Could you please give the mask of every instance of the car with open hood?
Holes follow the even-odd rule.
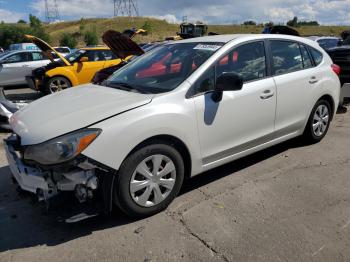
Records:
[[[116,205],[129,216],[143,217],[152,215],[166,208],[178,194],[185,179],[295,137],[302,136],[310,143],[321,141],[326,135],[339,100],[340,82],[331,59],[321,47],[313,41],[291,35],[247,35],[223,35],[195,38],[172,42],[154,49],[116,71],[106,82],[104,86],[89,84],[65,90],[42,98],[17,111],[9,120],[14,133],[4,142],[7,158],[14,178],[22,189],[37,194],[40,200],[49,202],[66,192],[71,192],[80,203],[88,203],[99,196],[107,213]]]
[[[132,56],[121,58],[116,54],[110,48],[101,46],[95,47],[90,47],[82,48],[64,57],[52,47],[41,39],[33,36],[27,35],[27,38],[37,45],[50,59],[51,63],[46,66],[33,70],[32,74],[26,77],[29,86],[33,89],[48,94],[57,92],[67,88],[91,82],[96,72],[104,68],[119,64],[124,60],[128,59]],[[52,53],[58,56],[59,60],[55,61]]]

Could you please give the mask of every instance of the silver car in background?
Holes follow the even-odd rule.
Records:
[[[27,84],[25,76],[31,74],[33,69],[47,65],[50,61],[43,55],[41,51],[35,50],[14,50],[16,51],[11,51],[0,53],[0,86],[7,86],[22,85]]]

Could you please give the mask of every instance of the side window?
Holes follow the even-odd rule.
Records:
[[[271,48],[273,63],[273,74],[278,75],[292,72],[297,71],[303,69],[303,63],[301,54],[299,44],[294,42],[273,40],[271,43]]]
[[[300,45],[301,53],[302,55],[303,65],[305,69],[310,68],[314,67],[313,66],[312,61],[306,47],[304,45]]]
[[[212,67],[209,69],[197,80],[195,88],[196,88],[196,92],[194,93],[203,93],[207,92],[212,91],[215,89],[215,67]]]
[[[310,52],[316,65],[316,66],[320,64],[322,62],[323,58],[323,57],[322,53],[317,50],[313,48],[309,47]]]
[[[117,59],[116,55],[110,50],[107,50],[103,51],[105,58],[105,60],[112,60]]]
[[[216,75],[219,76],[225,72],[234,72],[240,74],[243,78],[244,82],[252,81],[266,77],[266,60],[264,44],[263,42],[254,42],[252,43],[245,44],[236,48],[218,62],[217,67]]]
[[[45,59],[42,53],[38,52],[33,52],[32,55],[32,60],[35,61],[43,60]]]
[[[106,55],[104,50],[93,50],[95,51],[90,51],[89,54],[89,61],[105,61],[106,59]]]
[[[5,59],[5,63],[13,63],[26,62],[30,60],[27,52],[23,52],[15,54],[14,54]]]

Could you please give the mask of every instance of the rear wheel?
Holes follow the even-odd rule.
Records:
[[[58,92],[70,87],[71,87],[71,83],[70,82],[67,78],[63,77],[53,77],[46,81],[45,88],[45,92],[46,94],[50,94]]]
[[[146,217],[157,213],[166,208],[177,195],[182,185],[184,177],[184,165],[183,160],[179,152],[168,144],[152,144],[139,149],[130,155],[123,163],[119,171],[118,180],[114,187],[114,201],[127,215],[135,217]]]
[[[324,100],[319,100],[314,107],[309,118],[307,125],[304,132],[304,137],[308,142],[315,143],[320,141],[324,138],[328,131],[330,124],[331,120],[332,110],[330,105],[328,101]]]

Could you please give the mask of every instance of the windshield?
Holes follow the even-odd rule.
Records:
[[[82,55],[86,53],[86,50],[78,50],[74,52],[65,56],[65,59],[72,63],[73,63],[79,60]]]
[[[61,47],[57,47],[59,48],[54,48],[57,52],[62,53],[70,53],[70,50],[67,48]]]
[[[182,83],[186,79],[211,56],[225,44],[223,43],[203,43],[197,42],[195,43],[176,43],[162,46],[151,51],[143,55],[131,63],[115,72],[107,81],[106,85],[110,87],[118,88],[127,90],[131,90],[143,93],[161,93],[170,91],[174,89]]]

